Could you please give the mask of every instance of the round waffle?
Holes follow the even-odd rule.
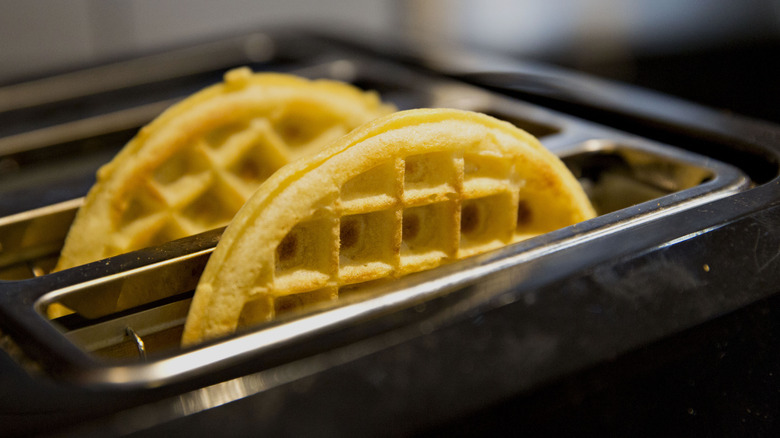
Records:
[[[98,171],[96,183],[89,192],[71,227],[55,269],[60,270],[224,226],[262,182],[279,168],[298,157],[314,152],[363,123],[392,111],[393,107],[382,103],[376,93],[362,91],[348,84],[326,80],[311,81],[289,75],[268,73],[253,74],[247,67],[226,72],[224,82],[205,89],[174,105],[138,133],[113,160]]]
[[[391,111],[390,107],[382,104],[375,93],[365,93],[347,84],[323,80],[311,81],[287,75],[267,73],[252,74],[248,67],[227,72],[223,83],[208,88],[176,104],[139,132],[112,161],[99,170],[96,184],[90,191],[70,230],[57,266],[58,270],[183,237],[226,225],[239,208],[266,178],[283,165],[298,157],[318,150],[331,141],[368,121]]]
[[[433,267],[592,218],[595,214],[583,190],[562,162],[530,135],[509,124],[482,114],[455,110],[431,109],[403,111],[375,120],[341,138],[319,154],[299,160],[279,170],[250,198],[227,228],[208,263],[198,285],[185,326],[182,343],[188,345],[233,332],[240,326],[266,321],[294,309],[337,298],[340,290]]]

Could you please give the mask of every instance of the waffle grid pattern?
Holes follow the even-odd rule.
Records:
[[[226,225],[238,210],[264,180],[279,168],[299,156],[319,148],[350,130],[347,121],[332,117],[311,118],[311,110],[303,105],[289,105],[282,110],[276,109],[276,114],[255,114],[253,118],[239,123],[233,122],[216,128],[203,135],[193,139],[192,143],[176,151],[149,174],[124,202],[123,212],[115,225],[117,232],[112,235],[112,244],[107,250],[106,256],[154,245],[195,234]]]
[[[274,276],[267,292],[244,304],[238,326],[249,325],[318,303],[335,299],[363,286],[434,267],[446,262],[481,253],[542,232],[543,218],[534,218],[533,197],[524,198],[525,184],[511,158],[466,153],[448,152],[426,153],[393,159],[355,177],[344,184],[332,208],[322,210],[310,220],[297,224],[276,247]]]

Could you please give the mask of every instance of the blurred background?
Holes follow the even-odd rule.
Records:
[[[651,88],[711,106],[780,123],[779,89],[777,59],[780,54],[780,0],[515,0],[405,0],[324,0],[311,2],[302,0],[186,0],[72,0],[65,2],[48,0],[0,1],[0,84],[10,84],[71,69],[267,28],[299,27],[325,30],[360,40],[365,35],[420,44],[446,45],[548,62],[615,80]]]

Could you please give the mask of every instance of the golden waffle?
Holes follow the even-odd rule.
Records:
[[[226,225],[241,206],[267,177],[293,159],[317,151],[334,139],[368,121],[392,111],[391,106],[383,104],[375,93],[361,91],[347,84],[324,80],[313,81],[282,74],[262,73],[254,74],[246,67],[227,72],[224,82],[202,90],[170,108],[138,133],[112,161],[99,170],[96,183],[90,191],[69,232],[56,269],[63,269],[187,236]]]
[[[443,109],[403,111],[371,122],[334,142],[329,148],[319,154],[294,162],[276,172],[247,202],[227,228],[208,263],[198,285],[185,326],[182,343],[188,345],[233,332],[237,327],[270,320],[281,313],[338,297],[340,289],[431,268],[591,218],[595,213],[578,183],[561,161],[530,135],[509,124],[479,113]]]

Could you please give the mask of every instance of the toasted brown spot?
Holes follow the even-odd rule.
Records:
[[[239,169],[238,174],[243,180],[252,181],[259,179],[261,172],[259,165],[255,161],[251,160],[246,160],[241,163]]]
[[[284,124],[281,128],[282,136],[289,141],[294,142],[299,142],[304,139],[304,135],[303,131],[299,125],[289,122]]]
[[[281,241],[277,248],[277,259],[281,262],[292,260],[295,256],[297,252],[298,248],[298,239],[296,234],[290,233]]]
[[[522,200],[518,203],[517,214],[517,226],[520,227],[531,223],[533,214],[531,209],[527,202]]]
[[[463,206],[461,213],[461,226],[460,226],[462,234],[468,234],[473,232],[479,228],[480,222],[480,214],[478,206],[475,204],[471,203]]]
[[[340,229],[340,244],[341,248],[346,249],[350,248],[354,246],[358,243],[360,236],[360,229],[359,225],[356,220],[352,219],[352,220],[347,219],[342,221]]]
[[[402,222],[402,238],[405,240],[412,240],[416,238],[419,232],[420,228],[420,223],[418,215],[414,214],[404,214]]]
[[[301,307],[303,303],[302,302],[301,298],[295,295],[290,295],[286,296],[283,296],[276,298],[274,304],[276,316],[277,315],[288,313]]]
[[[416,160],[408,159],[405,162],[405,179],[407,182],[420,181],[423,177],[422,172],[423,174],[420,164]]]

